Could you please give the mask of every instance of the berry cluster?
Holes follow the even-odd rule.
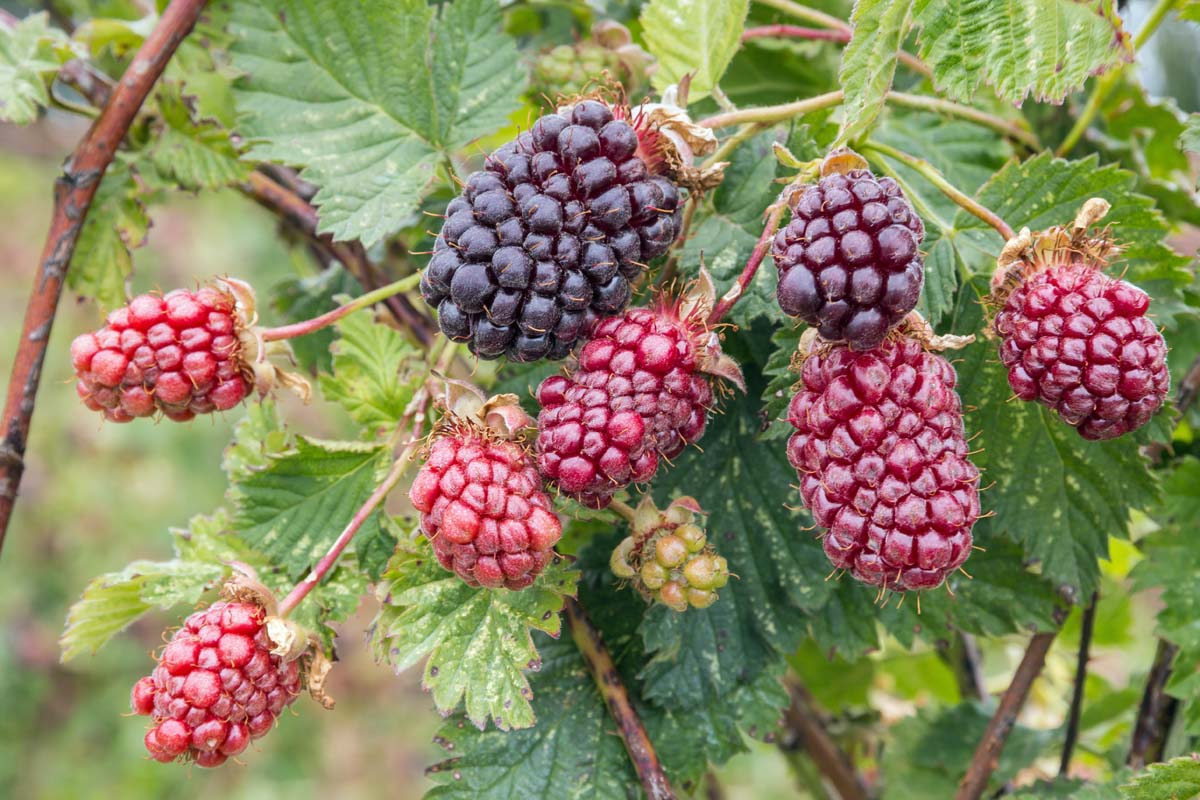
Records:
[[[954,370],[948,362],[910,338],[896,337],[870,352],[855,352],[843,344],[817,345],[802,364],[802,388],[789,403],[788,420],[796,430],[786,447],[789,461],[797,469],[802,497],[818,525],[826,530],[823,549],[836,568],[850,570],[855,579],[883,588],[898,590],[935,588],[968,558],[972,544],[971,528],[979,515],[978,470],[969,459]]]
[[[774,237],[772,253],[779,272],[777,299],[783,311],[816,327],[827,341],[846,341],[853,350],[867,350],[881,345],[887,332],[915,307],[923,285],[924,267],[918,248],[924,237],[924,226],[895,181],[887,177],[877,178],[867,169],[852,169],[845,173],[828,174],[793,198],[791,222]]]
[[[1075,427],[1084,438],[1096,440],[1111,439],[1145,425],[1164,403],[1170,381],[1166,363],[1166,343],[1148,316],[1149,297],[1134,285],[1108,276],[1086,263],[1067,263],[1039,271],[1011,292],[995,319],[995,331],[1001,337],[1000,354],[1011,386],[1020,399],[1037,401],[1055,410],[1066,423]]]
[[[135,297],[129,304],[108,314],[107,325],[94,333],[81,334],[72,342],[70,352],[77,379],[76,389],[85,404],[116,423],[161,412],[176,422],[190,420],[196,415],[233,408],[249,394],[253,376],[242,359],[238,335],[240,324],[233,295],[209,286],[195,292],[179,289],[162,296],[146,294]]]
[[[630,111],[589,99],[560,114],[543,115],[528,132],[489,155],[484,169],[467,177],[462,194],[451,202],[420,287],[426,301],[437,308],[441,330],[454,341],[467,342],[472,352],[483,358],[507,357],[516,361],[563,358],[596,319],[618,313],[627,306],[632,295],[631,282],[650,260],[664,253],[679,231],[679,192],[673,183],[653,170],[659,160],[651,155],[649,140],[658,136],[629,122]]]
[[[538,388],[539,415],[538,466],[543,476],[563,492],[592,508],[606,507],[615,492],[633,482],[647,482],[658,468],[660,459],[671,459],[703,435],[714,394],[705,372],[720,356],[719,347],[696,314],[681,314],[677,303],[666,301],[653,308],[636,308],[600,323],[578,355],[578,364],[564,375],[548,377]]]
[[[410,500],[420,514],[420,528],[433,544],[435,554],[443,567],[454,572],[469,585],[518,589],[528,586],[554,557],[553,547],[561,537],[561,524],[541,486],[534,464],[521,445],[514,441],[504,441],[467,422],[444,429],[430,449],[429,457],[418,474],[410,490]]]
[[[628,29],[618,23],[607,20],[593,25],[592,36],[571,44],[561,44],[539,54],[533,62],[531,73],[532,93],[536,99],[576,96],[594,87],[602,79],[616,80],[635,103],[639,100],[647,87],[647,68],[654,59],[633,42]]]
[[[660,512],[647,497],[635,512],[631,525],[632,535],[623,540],[613,552],[610,565],[615,575],[632,581],[635,587],[648,599],[659,602],[678,612],[711,606],[718,598],[716,590],[725,586],[729,577],[728,564],[708,543],[704,530],[698,525],[696,517],[700,510],[694,499],[685,496],[677,499]]]
[[[240,602],[218,602],[191,615],[164,648],[151,675],[140,679],[133,688],[131,702],[134,713],[151,716],[154,724],[143,740],[152,758],[165,763],[184,757],[203,767],[215,767],[243,751],[253,739],[263,736],[272,728],[284,707],[291,704],[302,689],[298,661],[285,661],[271,653],[272,645],[264,624],[264,611],[257,605]]]

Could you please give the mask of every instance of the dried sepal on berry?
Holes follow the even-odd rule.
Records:
[[[647,494],[633,512],[630,522],[631,535],[622,540],[611,555],[610,566],[615,576],[628,582],[649,602],[659,602],[678,612],[711,606],[718,599],[717,590],[725,586],[730,576],[727,563],[708,542],[700,518],[704,512],[692,497],[679,497],[663,510],[658,509]]]
[[[1053,410],[1087,440],[1112,439],[1142,426],[1164,405],[1170,384],[1165,340],[1147,314],[1151,298],[1139,288],[1103,271],[1120,250],[1105,230],[1093,235],[1090,229],[1110,210],[1108,202],[1095,197],[1084,204],[1071,227],[1058,226],[1032,233],[1026,228],[1005,245],[992,280],[990,333],[999,339],[999,351],[1010,385],[1018,398],[1037,401]]]

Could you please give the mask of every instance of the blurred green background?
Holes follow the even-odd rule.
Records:
[[[0,798],[310,798],[417,798],[429,787],[422,770],[444,754],[431,740],[441,720],[420,687],[418,670],[399,676],[373,662],[362,634],[375,609],[368,598],[356,617],[340,626],[339,663],[330,684],[338,709],[327,713],[306,699],[235,765],[212,771],[151,762],[142,745],[145,721],[128,717],[128,689],[151,668],[149,656],[176,615],[151,614],[96,655],[61,666],[57,640],[68,607],[91,578],[137,559],[170,557],[169,529],[219,505],[225,485],[218,461],[241,411],[188,424],[103,425],[78,405],[66,351],[73,336],[101,322],[95,306],[66,295],[54,329],[33,428],[21,498],[0,563]],[[267,287],[313,268],[278,235],[275,218],[232,191],[193,197],[177,196],[155,214],[147,245],[136,252],[135,291],[189,285],[208,276],[228,273]],[[26,297],[48,222],[52,183],[61,161],[84,130],[78,120],[54,112],[25,130],[0,126],[0,384],[5,391]],[[1153,656],[1154,596],[1130,597],[1120,588],[1137,555],[1127,543],[1113,541],[1098,622],[1080,762],[1125,745],[1142,678]],[[876,655],[873,668],[832,663],[808,647],[794,661],[820,700],[870,705],[889,723],[931,703],[957,702],[958,691],[951,671],[932,653],[908,653],[896,646]],[[771,744],[751,743],[751,750],[718,770],[727,798],[801,797],[805,765]],[[1195,30],[1165,28],[1147,52],[1144,76],[1152,89],[1177,97],[1185,111],[1200,109],[1196,75],[1176,65],[1197,66]],[[1058,640],[1021,721],[1036,728],[1054,729],[1064,720],[1078,637],[1078,611]],[[1023,639],[986,642],[984,652],[988,689],[1001,691],[1023,650]],[[284,415],[294,427],[317,434],[335,424],[318,405],[305,409],[285,400]],[[1128,17],[1136,25],[1139,11],[1136,2]],[[1194,238],[1180,248],[1195,250]]]

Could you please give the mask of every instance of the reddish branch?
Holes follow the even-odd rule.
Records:
[[[316,209],[299,195],[261,172],[253,172],[239,188],[257,202],[278,215],[296,230],[311,240],[322,253],[340,262],[355,279],[368,291],[380,288],[383,284],[362,247],[356,242],[337,242],[327,235],[317,234],[318,218]],[[403,297],[396,295],[384,301],[388,309],[400,324],[411,331],[422,344],[427,346],[433,341],[434,329],[432,321]]]
[[[96,190],[129,127],[178,45],[194,26],[204,6],[204,0],[173,0],[133,59],[95,122],[63,166],[63,173],[55,183],[52,220],[31,293],[9,385],[0,434],[0,547],[3,541],[13,511],[24,466],[25,449],[46,349],[71,259]]]
[[[1061,756],[1059,774],[1064,776],[1068,774],[1075,745],[1077,741],[1086,681],[1098,599],[1098,593],[1093,593],[1090,603],[1082,614],[1080,641],[1077,657],[1077,665],[1065,739]]]
[[[716,304],[709,318],[710,325],[715,325],[744,295],[762,263],[776,233],[786,206],[784,202],[777,202],[770,210],[762,233],[747,263],[735,284]]]
[[[843,800],[867,800],[870,796],[863,780],[854,767],[850,758],[837,744],[828,733],[824,722],[819,715],[814,698],[804,684],[794,677],[788,677],[785,682],[792,703],[784,713],[784,729],[779,746],[789,751],[804,748],[820,771],[835,789]]]
[[[1165,687],[1171,675],[1173,661],[1179,649],[1176,645],[1160,639],[1139,707],[1135,723],[1130,750],[1126,763],[1137,771],[1143,769],[1146,764],[1162,760],[1165,743],[1176,714],[1178,705],[1177,699],[1166,694]]]
[[[797,38],[809,40],[821,40],[848,43],[852,35],[849,30],[833,29],[818,29],[786,24],[774,24],[745,29],[741,37],[742,42],[758,38]]]
[[[976,750],[955,796],[955,800],[977,800],[982,796],[999,761],[1000,756],[1008,737],[1027,698],[1031,687],[1043,668],[1047,654],[1057,634],[1056,630],[1051,632],[1039,633],[1033,636],[1008,688],[1004,693],[994,714]]]
[[[627,691],[605,643],[581,606],[573,598],[568,598],[564,607],[564,617],[589,671],[614,720],[642,786],[649,800],[673,800],[676,796],[663,770],[656,752],[636,711],[631,704]]]

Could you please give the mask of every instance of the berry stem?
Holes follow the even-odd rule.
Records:
[[[1157,647],[1155,657],[1146,682],[1133,730],[1131,745],[1126,764],[1136,770],[1144,769],[1145,765],[1162,759],[1165,744],[1177,712],[1179,701],[1166,693],[1165,686],[1172,674],[1172,664],[1179,651],[1178,646],[1160,638]]]
[[[423,443],[421,435],[424,424],[425,410],[429,400],[429,394],[423,387],[414,396],[399,427],[404,428],[410,419],[412,434],[408,442],[395,459],[387,475],[359,509],[327,552],[304,579],[292,589],[279,605],[278,616],[285,617],[300,604],[334,567],[338,559],[358,531],[405,474],[413,456]]]
[[[984,794],[1008,737],[1027,698],[1032,684],[1041,672],[1048,652],[1057,634],[1057,630],[1035,634],[1032,638],[1008,688],[1001,697],[999,704],[974,754],[955,796],[955,800],[977,800]]]
[[[844,100],[844,93],[840,90],[834,91],[786,104],[753,108],[718,114],[700,121],[699,125],[713,129],[748,123],[772,123],[786,120],[809,113],[838,105]]]
[[[328,257],[341,263],[365,290],[371,291],[379,285],[375,266],[359,244],[333,241],[331,237],[317,233],[318,221],[316,209],[294,191],[259,171],[254,171],[239,187],[242,192],[281,218],[311,241],[317,250]],[[436,323],[401,296],[395,295],[385,301],[387,306],[400,325],[411,332],[426,347],[432,342]]]
[[[627,522],[632,525],[635,518],[635,512],[633,508],[624,502],[614,498],[610,502],[609,507]]]
[[[3,543],[15,504],[24,466],[24,454],[46,351],[66,276],[84,223],[100,183],[136,115],[183,38],[191,31],[204,7],[205,0],[172,0],[138,51],[101,112],[64,165],[63,173],[55,182],[53,211],[50,227],[27,304],[22,333],[12,368],[0,435],[0,548]]]
[[[711,326],[717,324],[731,308],[744,296],[749,285],[754,278],[765,257],[781,221],[786,206],[785,202],[777,201],[770,209],[761,235],[746,265],[733,286],[722,296],[713,309],[708,321]]]
[[[745,29],[741,37],[742,42],[758,38],[796,38],[808,40],[818,40],[844,43],[849,41],[850,35],[848,30],[825,28],[810,28],[787,24],[775,24]]]
[[[1020,143],[1033,151],[1039,151],[1041,147],[1040,140],[1024,121],[1011,121],[969,106],[957,103],[937,97],[913,94],[893,90],[888,93],[886,100],[894,105],[915,110],[932,112],[960,118],[990,129],[1015,141]]]
[[[758,0],[761,4],[772,7],[800,20],[829,29],[837,34],[838,38],[828,37],[810,37],[816,39],[826,39],[848,44],[853,34],[853,28],[846,22],[836,17],[789,0]],[[926,77],[932,77],[931,69],[915,55],[902,50],[898,54],[898,60],[916,72]],[[789,28],[794,26],[779,26]]]
[[[662,767],[657,754],[641,720],[629,699],[628,693],[608,649],[601,636],[578,601],[569,597],[565,601],[563,612],[568,627],[588,670],[614,721],[646,795],[649,800],[673,800],[676,796]]]
[[[1098,79],[1085,107],[1055,152],[1058,157],[1064,157],[1074,149],[1098,113],[1103,103],[1119,82],[1125,68],[1123,64],[1111,69]],[[1180,0],[1160,0],[1152,9],[1148,17],[1133,39],[1132,46],[1135,53],[1150,39],[1169,13],[1180,4]]]
[[[354,312],[415,288],[420,280],[420,274],[416,273],[369,292],[318,317],[292,324],[263,330],[261,334],[264,341],[274,341],[290,339],[316,332],[332,324]]]
[[[994,212],[988,209],[950,183],[930,162],[910,155],[890,146],[872,140],[863,144],[863,149],[873,151],[880,155],[886,156],[902,163],[915,171],[931,183],[956,204],[993,228],[1006,241],[1014,237],[1015,233],[1011,227]]]
[[[1098,600],[1098,592],[1093,592],[1089,605],[1082,612],[1080,641],[1077,657],[1077,663],[1064,743],[1061,755],[1059,775],[1066,777],[1069,773],[1071,761],[1078,735],[1086,680]]]
[[[855,769],[852,761],[830,736],[816,710],[815,701],[807,687],[797,678],[790,676],[784,681],[792,702],[784,714],[785,733],[780,739],[780,747],[793,750],[803,746],[820,771],[837,791],[842,800],[867,800],[870,795],[861,776]]]

